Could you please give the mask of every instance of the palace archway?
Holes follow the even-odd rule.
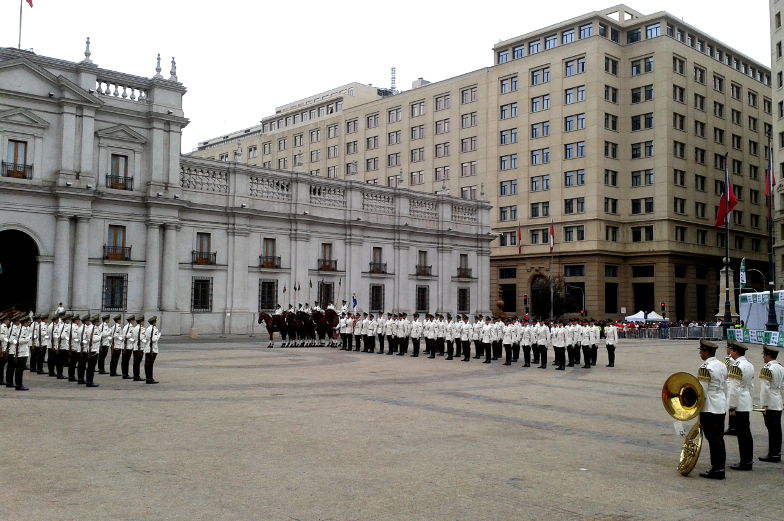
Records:
[[[36,301],[38,281],[38,248],[34,240],[27,233],[17,230],[5,230],[0,232],[0,310],[6,310],[12,308],[22,311],[36,310]]]

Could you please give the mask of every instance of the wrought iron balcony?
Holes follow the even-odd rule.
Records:
[[[318,271],[337,271],[337,260],[331,259],[318,259]]]
[[[2,176],[7,177],[21,179],[32,179],[33,166],[29,165],[5,162],[2,162]]]
[[[128,177],[122,176],[112,175],[106,174],[106,184],[107,188],[115,189],[120,190],[133,190],[133,177]]]
[[[263,268],[267,268],[278,269],[281,267],[281,257],[277,256],[259,256],[259,267]]]
[[[432,276],[432,266],[428,265],[416,265],[416,275],[419,276]]]
[[[387,263],[374,262],[370,262],[370,266],[369,269],[370,273],[383,274],[387,273]]]
[[[471,278],[472,276],[472,270],[471,268],[463,267],[458,267],[457,270],[457,278]]]
[[[199,265],[216,265],[217,252],[198,251],[194,250],[192,253],[192,264]]]
[[[114,246],[104,245],[103,250],[104,260],[123,261],[127,261],[131,260],[131,247],[119,246]]]

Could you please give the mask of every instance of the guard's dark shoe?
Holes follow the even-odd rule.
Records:
[[[138,382],[145,381],[140,377],[135,377],[134,376],[133,381]]]
[[[122,379],[130,379],[132,378],[128,375],[122,375]]]
[[[79,381],[75,378],[70,378],[69,376],[68,381],[71,382],[77,382]]]
[[[777,463],[781,462],[781,457],[779,456],[773,456],[765,455],[767,456],[762,456],[758,457],[759,461],[766,462]]]
[[[489,360],[485,360],[481,363],[485,363],[488,364],[492,362]]]
[[[99,387],[99,384],[92,383],[88,383],[87,382],[86,387]]]
[[[529,367],[531,366],[530,363],[524,363],[522,367]]]
[[[5,386],[9,388],[11,388],[15,387],[15,385],[11,383],[6,383]]]
[[[453,357],[452,356],[448,356],[445,360],[453,360]]]
[[[46,373],[42,370],[38,371],[35,372],[38,374],[44,374]]]
[[[711,470],[705,472],[699,473],[700,477],[710,479],[721,480],[725,479],[725,470],[715,470],[711,469]]]
[[[66,378],[66,377],[61,375],[59,375],[55,377],[59,380],[67,379]]]
[[[19,391],[28,391],[29,389],[28,387],[24,386],[16,386],[16,390]]]
[[[589,365],[584,365],[580,367],[582,368],[586,368],[590,369],[592,367]]]
[[[556,367],[556,370],[563,371],[566,369],[563,367]]]
[[[742,471],[751,471],[752,469],[752,463],[738,463],[730,466],[731,470]]]
[[[511,362],[505,362],[501,365],[511,365]]]
[[[156,380],[148,379],[146,380],[146,384],[155,384],[160,383]]]
[[[614,367],[614,364],[607,364],[606,367]]]
[[[107,374],[107,372],[102,370],[97,373],[103,375],[106,374]]]
[[[87,383],[83,380],[77,380],[77,382],[79,385],[83,385]]]
[[[116,377],[121,375],[117,373],[116,373],[110,373],[109,376],[112,377]]]
[[[734,429],[727,429],[724,433],[725,436],[737,436],[737,431]]]

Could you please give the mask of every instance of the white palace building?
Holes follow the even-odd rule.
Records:
[[[11,48],[0,48],[0,150],[3,154],[0,190],[0,311],[12,307],[52,312],[60,302],[70,311],[157,315],[165,334],[181,334],[194,328],[200,333],[251,333],[260,329],[255,320],[258,311],[303,302],[351,301],[354,294],[361,311],[486,313],[490,310],[489,281],[490,206],[483,202],[258,167],[181,155],[181,129],[188,124],[181,108],[185,87],[178,81],[174,59],[167,79],[161,73],[160,59],[152,79],[101,69],[90,60],[89,40],[84,60],[74,63]]]

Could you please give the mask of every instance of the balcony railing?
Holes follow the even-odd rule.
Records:
[[[337,260],[329,259],[318,259],[318,271],[337,271]]]
[[[107,188],[115,189],[120,190],[133,190],[133,177],[128,177],[122,176],[112,175],[106,174],[106,184]]]
[[[216,265],[217,252],[195,251],[195,249],[192,253],[192,264],[199,265]]]
[[[470,268],[462,267],[458,267],[457,270],[457,278],[471,278],[472,276],[472,269]]]
[[[103,250],[104,260],[123,261],[127,261],[131,259],[131,247],[119,246],[114,246],[104,245]]]
[[[416,275],[419,276],[432,276],[432,266],[428,265],[416,265]]]
[[[32,179],[33,166],[31,165],[19,164],[6,162],[2,162],[2,176],[7,177],[21,179]]]
[[[374,262],[370,262],[370,266],[369,269],[370,273],[383,274],[387,273],[387,263]]]
[[[259,267],[263,268],[267,268],[278,269],[281,267],[281,257],[277,256],[259,256]]]

